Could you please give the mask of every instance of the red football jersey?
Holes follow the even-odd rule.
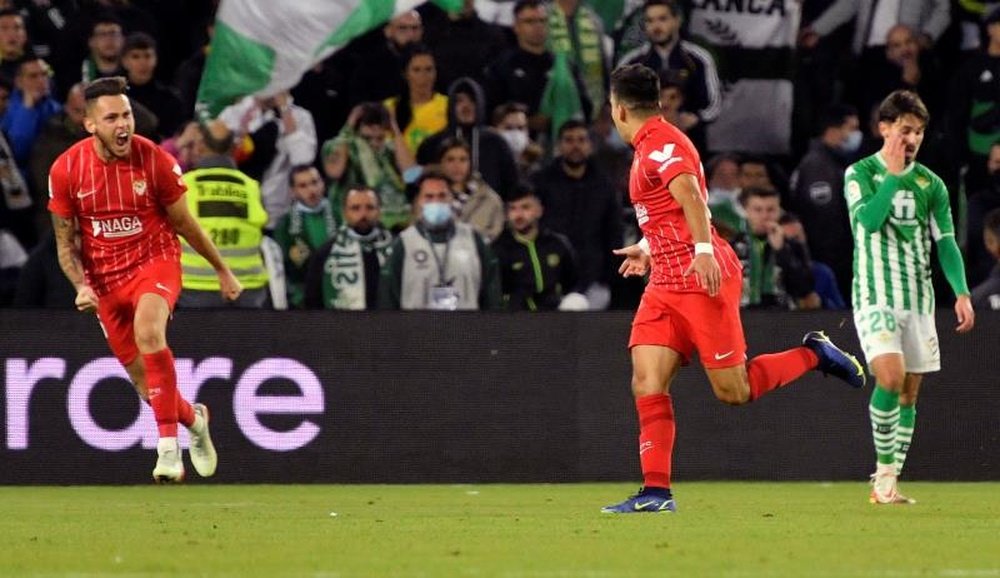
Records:
[[[123,285],[150,261],[180,260],[180,247],[176,234],[167,219],[165,207],[177,201],[187,191],[177,162],[148,139],[135,135],[132,140],[130,156],[126,159],[101,160],[94,147],[94,137],[81,140],[57,158],[50,169],[48,209],[58,216],[77,219],[81,232],[82,242],[81,255],[87,281],[98,295],[103,295]]]
[[[692,174],[698,179],[700,195],[707,201],[707,190],[704,173],[698,152],[685,134],[657,115],[650,119],[642,126],[633,139],[634,157],[630,172],[629,192],[639,226],[650,246],[652,265],[650,284],[665,285],[671,290],[686,291],[701,290],[695,275],[683,276],[694,258],[694,243],[681,206],[667,189],[671,180],[684,173]],[[724,279],[741,272],[741,265],[731,246],[711,227],[711,242]]]

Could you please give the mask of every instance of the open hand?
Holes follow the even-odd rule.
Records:
[[[623,248],[613,250],[613,254],[626,257],[619,268],[619,272],[623,277],[640,276],[644,276],[649,271],[650,265],[650,256],[643,251],[637,243]]]

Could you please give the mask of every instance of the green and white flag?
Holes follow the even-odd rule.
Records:
[[[291,2],[280,2],[273,0],[222,0],[217,15],[214,35],[198,93],[199,113],[214,117],[226,106],[248,94],[273,94],[296,86],[304,73],[355,38],[380,25],[397,15],[422,4],[424,0],[299,0]],[[431,0],[445,10],[459,10],[463,0]]]

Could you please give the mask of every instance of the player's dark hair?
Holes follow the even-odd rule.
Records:
[[[541,0],[517,0],[514,5],[513,10],[513,14],[515,18],[525,9],[532,9],[541,7],[544,8],[546,4]]]
[[[858,112],[856,108],[848,104],[843,104],[837,103],[829,106],[822,115],[820,121],[820,134],[831,128],[839,128],[846,122],[849,117],[858,117]]]
[[[535,189],[529,181],[521,180],[515,184],[513,188],[506,198],[506,202],[509,203],[521,200],[530,197],[538,199],[538,195]]]
[[[297,164],[291,167],[289,174],[289,178],[288,182],[290,188],[294,186],[295,178],[298,174],[315,169],[314,165],[307,163],[303,163],[301,164]]]
[[[123,55],[133,50],[157,50],[157,44],[154,38],[150,35],[143,32],[135,32],[128,35],[124,43],[122,50]]]
[[[557,134],[557,138],[561,140],[564,136],[566,132],[573,130],[582,129],[587,130],[588,126],[582,119],[572,118],[560,124]]]
[[[888,95],[881,103],[878,108],[878,121],[892,123],[902,116],[908,114],[915,116],[925,125],[929,122],[930,117],[927,108],[917,93],[909,90],[896,90]]]
[[[643,4],[642,10],[644,15],[648,8],[655,6],[662,6],[668,9],[674,17],[683,18],[683,12],[676,0],[646,0]]]
[[[89,105],[97,99],[103,96],[110,96],[125,95],[127,90],[127,82],[125,78],[121,76],[111,76],[97,79],[87,84],[84,89],[84,96],[85,100]]]
[[[626,109],[638,111],[659,112],[659,95],[660,89],[658,76],[652,69],[640,64],[632,64],[621,66],[614,70],[611,76],[611,92],[615,97]]]
[[[984,231],[989,231],[1000,240],[1000,207],[987,213],[984,219]]]

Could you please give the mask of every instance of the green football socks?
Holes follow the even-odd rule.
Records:
[[[901,472],[911,443],[914,430],[916,410],[914,405],[899,405],[899,419],[896,434],[896,440],[895,461],[898,476]]]
[[[895,463],[898,444],[897,436],[900,419],[899,393],[892,392],[877,384],[871,397],[869,409],[875,449],[878,463],[889,465]],[[909,430],[909,435],[912,435],[912,421]],[[910,444],[907,437],[907,448]]]

